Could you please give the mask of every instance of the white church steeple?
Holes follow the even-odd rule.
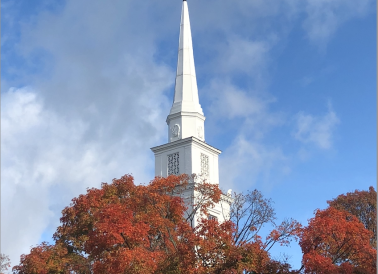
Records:
[[[221,151],[211,146],[205,142],[204,133],[204,124],[205,118],[199,102],[197,83],[194,62],[192,41],[188,7],[187,2],[184,0],[182,6],[176,80],[173,104],[166,121],[168,125],[168,143],[151,148],[155,155],[155,176],[164,177],[171,175],[189,174],[188,175],[196,174],[201,180],[204,179],[208,182],[219,185],[218,157]],[[230,205],[228,196],[222,195],[222,200],[207,212],[214,218],[216,218],[221,222],[227,219]],[[196,195],[194,188],[188,188],[185,193],[184,198],[188,203],[189,208],[195,203]],[[190,223],[195,226],[201,213]]]
[[[181,139],[192,136],[204,140],[204,122],[205,118],[199,101],[198,91],[195,68],[190,23],[187,1],[183,1],[182,7],[179,42],[178,57],[174,96],[173,104],[167,118],[167,122],[169,129],[169,142],[175,141]]]

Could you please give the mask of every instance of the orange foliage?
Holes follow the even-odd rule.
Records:
[[[190,225],[197,212],[202,212],[205,217],[207,210],[220,200],[221,192],[217,185],[202,182],[198,182],[197,178],[185,175],[156,178],[147,185],[135,185],[132,176],[126,175],[110,184],[103,183],[100,189],[88,189],[86,194],[73,199],[71,204],[62,211],[61,224],[54,235],[55,245],[44,243],[31,249],[30,255],[22,255],[20,265],[13,268],[14,273],[22,274],[39,273],[78,273],[82,274],[103,273],[115,274],[122,273],[153,273],[157,274],[170,273],[200,273],[300,273],[292,269],[287,262],[275,261],[270,258],[269,251],[274,244],[289,245],[290,241],[300,238],[300,242],[303,252],[303,270],[307,273],[371,273],[375,268],[376,251],[369,245],[370,232],[352,215],[332,208],[324,211],[317,211],[316,215],[305,229],[292,218],[275,225],[275,214],[270,200],[264,198],[260,192],[255,190],[246,194],[234,194],[229,220],[219,224],[217,220],[201,219],[195,228]],[[275,227],[263,242],[258,233],[262,226],[270,222]],[[193,188],[197,193],[194,205],[187,206],[182,198],[184,193],[192,192]]]
[[[189,222],[198,210],[204,213],[220,199],[221,193],[218,186],[204,182],[194,184],[191,177],[184,175],[165,178],[156,178],[148,185],[135,185],[132,176],[126,175],[110,184],[103,183],[101,189],[88,189],[86,194],[73,199],[71,205],[63,210],[61,224],[54,235],[55,245],[42,244],[31,249],[30,255],[22,255],[20,265],[13,268],[14,273],[24,274],[29,273],[107,273],[112,274],[129,273],[244,273],[245,270],[259,272],[269,263],[269,256],[260,240],[234,244],[235,225],[230,221],[220,224],[215,220],[202,219],[197,227],[191,227]],[[195,205],[189,210],[180,196],[186,189],[193,187],[198,194]]]
[[[309,225],[303,229],[300,242],[303,253],[303,267],[306,273],[317,273],[321,274],[332,273],[376,273],[376,250],[371,247],[370,242],[371,232],[364,227],[364,226],[356,217],[345,211],[340,211],[332,207],[325,210],[317,210],[314,218],[309,220]]]
[[[377,206],[377,193],[371,185],[368,191],[362,191],[356,190],[352,192],[345,194],[340,195],[336,198],[332,200],[327,202],[330,206],[335,208],[339,210],[344,210],[352,214],[358,218],[365,226],[365,228],[372,232],[371,241],[372,246],[377,250],[377,233],[376,229],[377,225],[377,214],[376,210]]]
[[[56,273],[70,273],[71,270],[75,273],[90,273],[85,270],[89,268],[85,265],[86,263],[80,256],[76,256],[76,254],[68,254],[68,250],[62,245],[58,243],[55,245],[49,245],[45,242],[36,247],[32,248],[30,254],[21,256],[20,265],[14,267],[13,269],[14,273],[26,274],[35,273],[41,274]]]

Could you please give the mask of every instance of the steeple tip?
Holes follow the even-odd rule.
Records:
[[[180,28],[180,33],[178,55],[177,69],[176,74],[175,91],[173,103],[170,113],[171,114],[182,112],[187,112],[198,113],[203,116],[203,111],[200,105],[198,95],[198,89],[197,85],[194,61],[192,41],[189,14],[187,1],[183,0],[182,9]]]

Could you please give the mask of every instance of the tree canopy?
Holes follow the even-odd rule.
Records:
[[[318,210],[304,229],[297,221],[288,218],[277,224],[271,200],[264,198],[260,192],[256,190],[245,193],[233,193],[228,221],[220,223],[215,219],[206,218],[209,209],[223,197],[217,185],[197,180],[194,185],[192,176],[183,175],[164,178],[157,177],[147,185],[135,185],[133,177],[128,174],[119,179],[114,179],[111,184],[103,183],[100,189],[88,189],[87,193],[73,199],[71,204],[62,211],[61,223],[54,235],[54,244],[43,243],[32,248],[29,254],[21,256],[20,264],[13,268],[14,273],[21,274],[76,273],[80,274],[99,273],[152,273],[156,274],[197,273],[358,273],[375,273],[376,250],[370,245],[371,233],[352,213],[332,207],[325,210]],[[288,245],[293,240],[299,240],[303,253],[303,267],[299,270],[292,270],[288,261],[278,261],[271,258],[269,251],[274,244]],[[198,198],[193,206],[187,207],[182,194],[190,188],[195,191]],[[259,235],[261,228],[268,224],[273,226],[271,232],[264,238]],[[192,228],[191,221],[198,212],[203,213],[198,225]]]
[[[376,273],[376,250],[371,247],[370,242],[371,232],[365,228],[358,218],[345,211],[340,211],[332,207],[324,210],[317,210],[314,218],[310,219],[308,226],[304,228],[301,237],[300,243],[303,253],[303,264],[305,273]]]
[[[371,185],[368,191],[362,191],[356,190],[352,192],[340,195],[334,199],[327,202],[330,206],[339,210],[344,210],[355,216],[364,224],[365,228],[372,232],[371,237],[371,243],[374,248],[377,249],[377,213],[376,209],[377,205],[377,193]]]

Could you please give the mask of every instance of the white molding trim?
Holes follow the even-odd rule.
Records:
[[[172,149],[184,146],[184,145],[195,144],[218,155],[223,151],[211,146],[197,138],[192,136],[184,139],[182,139],[159,146],[153,147],[151,149],[155,154],[170,149]]]
[[[171,114],[170,114],[167,116],[166,123],[169,124],[170,120],[184,116],[189,116],[198,118],[204,121],[206,120],[205,116],[197,112],[192,112],[180,111],[182,112],[178,112]]]

